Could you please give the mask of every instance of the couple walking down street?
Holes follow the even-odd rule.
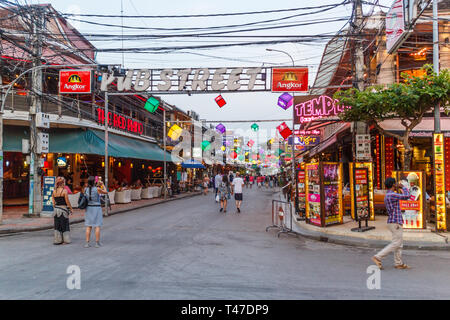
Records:
[[[215,178],[216,182],[216,201],[220,201],[220,207],[219,212],[226,212],[228,199],[234,194],[236,205],[237,212],[240,213],[240,209],[243,198],[242,191],[244,183],[243,179],[240,176],[237,172],[236,175],[231,183],[230,183],[227,175],[224,175],[222,178],[219,173]]]

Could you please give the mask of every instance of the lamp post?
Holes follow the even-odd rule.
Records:
[[[292,156],[291,164],[292,168],[291,179],[291,185],[292,189],[294,187],[295,179],[295,156],[294,147],[295,149],[294,132],[292,135],[291,157]],[[281,50],[266,48],[266,51],[272,52],[278,52],[286,54],[290,58],[292,62],[292,66],[295,67],[295,63],[294,60],[291,55],[287,52]],[[298,197],[297,192],[295,192],[294,203],[295,211],[297,211],[297,201]],[[292,119],[292,130],[294,130],[294,116]],[[297,183],[296,186],[297,188]]]

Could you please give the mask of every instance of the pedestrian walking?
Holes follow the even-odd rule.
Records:
[[[250,175],[249,179],[250,185],[250,187],[251,189],[254,183],[254,179],[255,179],[253,175]]]
[[[410,195],[407,188],[402,185],[403,194],[396,193],[395,191],[398,186],[395,179],[390,177],[385,180],[385,185],[388,190],[384,200],[388,215],[388,219],[387,221],[389,230],[392,234],[392,242],[374,256],[371,258],[380,269],[383,269],[381,260],[393,251],[394,253],[394,261],[396,269],[407,269],[411,268],[402,261],[403,233],[403,220],[400,208],[400,200],[405,200],[409,199]]]
[[[218,171],[214,179],[215,187],[215,197],[217,203],[218,201],[217,202],[218,189],[222,181],[222,177],[220,173]]]
[[[218,191],[220,202],[220,212],[226,212],[227,204],[227,200],[230,199],[230,186],[227,175],[224,175],[218,189]]]
[[[88,200],[88,205],[86,209],[85,217],[86,235],[86,242],[84,246],[86,248],[90,247],[90,237],[92,228],[95,228],[95,233],[96,243],[95,247],[101,247],[100,238],[100,227],[102,226],[103,222],[102,207],[101,209],[100,196],[102,194],[107,194],[102,185],[99,187],[95,187],[95,177],[91,175],[88,179],[88,187],[84,189],[84,193]]]
[[[244,182],[242,178],[240,177],[239,173],[236,173],[236,177],[234,179],[232,183],[232,192],[234,195],[236,203],[237,212],[240,213],[240,208],[243,198],[243,188]]]
[[[209,177],[205,174],[204,176],[203,183],[203,194],[206,196],[208,192],[208,189],[210,181]]]
[[[245,183],[246,188],[250,187],[249,186],[249,175],[247,174],[246,173],[244,181]]]
[[[71,243],[70,235],[70,231],[69,216],[73,211],[73,210],[68,197],[68,193],[65,187],[65,178],[60,176],[56,178],[55,189],[52,194],[52,201],[54,209],[53,217],[54,217],[54,245],[67,244]]]

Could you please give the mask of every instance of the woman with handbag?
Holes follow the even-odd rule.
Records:
[[[230,186],[230,185],[228,181],[228,176],[224,175],[218,189],[218,193],[220,200],[220,212],[226,212],[227,204],[227,200],[231,198],[230,193],[231,193]]]
[[[56,245],[63,244],[67,244],[71,243],[70,236],[69,216],[73,211],[73,210],[68,197],[68,193],[65,187],[65,178],[60,176],[56,178],[56,183],[55,189],[52,194],[52,201],[54,209],[54,244]]]
[[[88,200],[88,205],[86,209],[85,217],[86,235],[86,242],[84,246],[86,248],[90,247],[90,237],[93,226],[95,228],[96,248],[101,247],[100,238],[100,228],[103,223],[103,217],[100,199],[100,194],[107,194],[107,191],[103,187],[95,187],[95,177],[91,175],[88,179],[88,187],[85,188],[84,193]]]

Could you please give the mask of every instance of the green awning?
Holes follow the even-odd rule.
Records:
[[[90,129],[85,130],[81,129],[51,129],[49,132],[49,153],[76,153],[104,155],[105,149],[104,132]],[[109,133],[108,136],[108,155],[114,157],[132,158],[158,161],[164,161],[164,151],[157,144]],[[22,139],[29,139],[29,128],[16,126],[5,126],[3,138],[4,151],[22,152]],[[170,153],[166,152],[166,161],[172,161],[172,157]],[[181,159],[173,159],[177,162],[181,162]]]

